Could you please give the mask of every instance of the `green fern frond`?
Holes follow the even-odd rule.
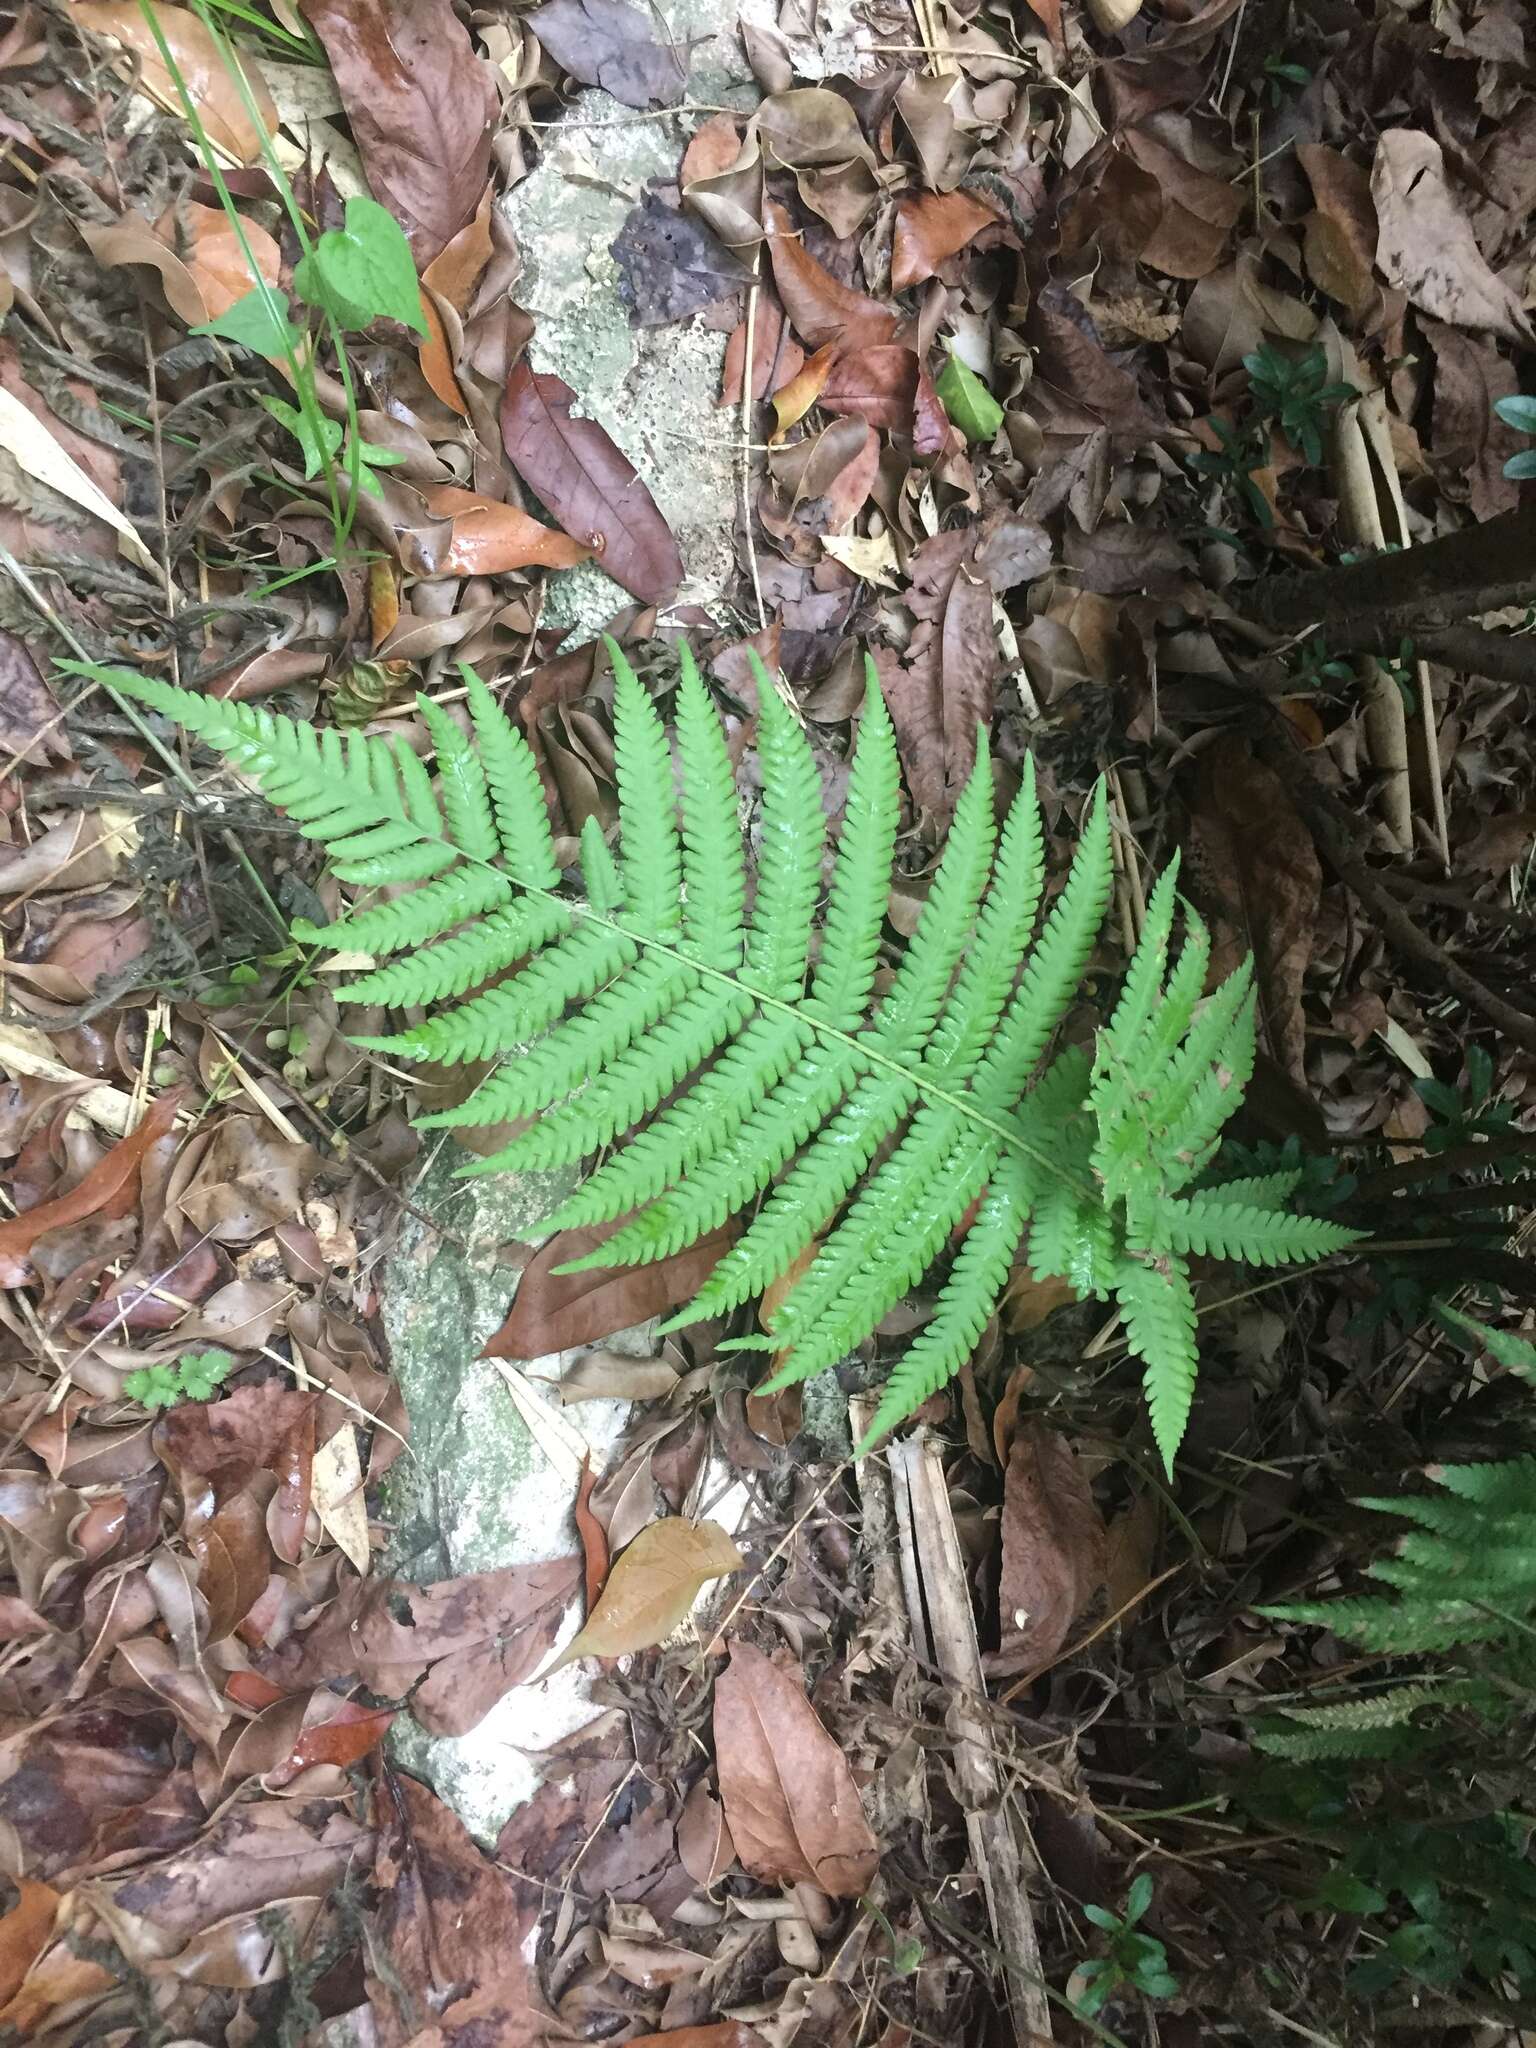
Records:
[[[1359,1731],[1316,1729],[1297,1731],[1278,1729],[1256,1729],[1251,1738],[1256,1749],[1292,1763],[1338,1760],[1385,1760],[1403,1753],[1416,1743],[1411,1729],[1398,1727]]]
[[[417,703],[436,773],[402,740],[338,734],[115,671],[116,686],[209,743],[325,847],[341,880],[392,892],[300,937],[373,960],[338,993],[425,1017],[358,1042],[408,1059],[495,1063],[472,1098],[427,1124],[526,1123],[508,1147],[464,1172],[577,1164],[618,1143],[549,1225],[621,1223],[589,1264],[644,1263],[694,1244],[732,1216],[752,1219],[675,1324],[735,1309],[815,1252],[776,1310],[774,1332],[727,1341],[777,1353],[776,1385],[807,1376],[864,1342],[887,1309],[935,1272],[937,1307],[892,1376],[874,1426],[886,1431],[956,1372],[979,1338],[1026,1240],[1037,1267],[1121,1304],[1163,1457],[1171,1462],[1188,1413],[1198,1357],[1186,1253],[1203,1250],[1265,1263],[1316,1255],[1347,1240],[1334,1226],[1279,1213],[1292,1178],[1281,1174],[1176,1197],[1204,1165],[1252,1065],[1252,1000],[1245,968],[1207,995],[1209,935],[1191,914],[1175,961],[1176,873],[1154,888],[1143,937],[1096,1052],[1053,1051],[1095,948],[1112,884],[1110,832],[1102,787],[1087,808],[1067,881],[1036,932],[1045,886],[1045,839],[1031,763],[999,832],[985,733],[915,932],[898,948],[885,922],[900,815],[900,757],[872,664],[830,866],[820,773],[804,731],[758,666],[756,864],[750,893],[738,793],[720,721],[685,649],[671,738],[643,687],[611,641],[618,819],[612,845],[591,819],[581,834],[578,877],[561,875],[535,757],[482,679],[464,670],[468,728],[430,700]]]
[[[1319,1259],[1352,1242],[1352,1232],[1321,1219],[1278,1212],[1230,1199],[1228,1188],[1188,1196],[1165,1195],[1146,1203],[1133,1199],[1128,1210],[1135,1228],[1173,1251],[1266,1266]]]
[[[1154,1437],[1170,1475],[1175,1454],[1187,1425],[1198,1369],[1195,1304],[1186,1266],[1176,1254],[1132,1246],[1116,1276],[1116,1292],[1132,1351],[1144,1361],[1144,1390]]]
[[[1278,1712],[1288,1720],[1314,1729],[1356,1732],[1397,1727],[1409,1722],[1415,1713],[1426,1706],[1441,1709],[1462,1702],[1481,1689],[1466,1681],[1449,1680],[1442,1682],[1418,1682],[1314,1707],[1280,1706]]]

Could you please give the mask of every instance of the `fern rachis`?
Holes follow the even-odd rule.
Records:
[[[548,1222],[551,1229],[631,1218],[589,1263],[643,1262],[698,1240],[731,1214],[757,1213],[676,1325],[736,1306],[818,1248],[778,1307],[773,1337],[737,1341],[776,1352],[778,1386],[836,1362],[934,1265],[949,1260],[934,1315],[892,1374],[871,1435],[884,1434],[965,1363],[1026,1242],[1033,1263],[1121,1306],[1164,1459],[1170,1464],[1188,1415],[1198,1359],[1187,1256],[1207,1251],[1263,1265],[1322,1255],[1351,1241],[1340,1227],[1282,1213],[1283,1185],[1191,1192],[1252,1069],[1254,1007],[1246,968],[1203,998],[1210,940],[1195,916],[1173,958],[1174,875],[1160,882],[1120,1000],[1089,1061],[1070,1048],[1040,1067],[1080,984],[1107,906],[1112,863],[1102,789],[1088,809],[1068,879],[1036,935],[1045,845],[1031,771],[999,832],[984,735],[920,920],[884,993],[873,999],[899,812],[899,757],[871,666],[814,970],[809,965],[828,829],[810,746],[766,675],[759,671],[760,852],[750,912],[735,782],[716,712],[685,648],[677,700],[680,813],[667,730],[613,643],[618,855],[590,825],[581,844],[582,897],[561,878],[533,755],[479,678],[464,670],[473,742],[438,708],[419,700],[438,766],[436,782],[404,742],[326,731],[115,670],[113,684],[202,737],[279,802],[347,882],[417,886],[297,937],[382,960],[338,995],[436,1012],[408,1030],[358,1041],[398,1057],[453,1061],[518,1054],[437,1125],[537,1118],[504,1152],[465,1171],[575,1164],[626,1131],[630,1139]]]

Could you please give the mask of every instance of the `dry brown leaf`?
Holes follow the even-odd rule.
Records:
[[[610,1548],[606,1530],[590,1506],[596,1478],[589,1453],[583,1461],[574,1507],[574,1515],[583,1553],[585,1614],[591,1616],[608,1574],[610,1559]]]
[[[771,203],[765,210],[770,231],[768,245],[778,296],[796,333],[814,351],[834,342],[853,347],[873,346],[893,339],[899,324],[897,316],[886,307],[838,282],[807,250],[784,209]]]
[[[817,402],[840,353],[840,344],[832,341],[808,358],[802,357],[800,367],[774,391],[775,429],[770,439],[774,445],[782,442],[790,428],[799,422]]]
[[[1191,891],[1207,910],[1216,938],[1214,966],[1230,971],[1249,950],[1254,954],[1260,1043],[1303,1091],[1307,1089],[1302,988],[1313,945],[1322,887],[1321,866],[1311,834],[1276,775],[1253,757],[1244,739],[1225,734],[1203,754],[1191,811]]]
[[[798,375],[805,362],[804,351],[785,332],[782,311],[770,294],[760,292],[753,324],[753,399],[763,401],[771,390],[782,389]],[[728,340],[722,374],[721,407],[741,404],[747,324],[744,319],[734,328]]]
[[[1368,173],[1339,152],[1319,143],[1299,143],[1295,153],[1311,184],[1316,209],[1303,222],[1303,254],[1309,275],[1319,288],[1340,302],[1357,321],[1364,318],[1380,296],[1374,268],[1378,226]]]
[[[1199,279],[1217,267],[1244,204],[1243,195],[1229,181],[1208,175],[1164,145],[1144,129],[1131,128],[1123,142],[1143,172],[1153,181],[1161,203],[1158,219],[1140,248],[1139,259],[1150,268],[1180,279]]]
[[[721,1804],[709,1791],[707,1783],[701,1778],[690,1788],[678,1820],[676,1834],[678,1853],[684,1867],[697,1884],[706,1889],[712,1888],[735,1861],[735,1849]]]
[[[389,1771],[381,1786],[378,1847],[372,1875],[381,1902],[368,1947],[369,2018],[380,2048],[534,2048],[547,2039],[551,2023],[540,2010],[522,1953],[536,1910],[520,1907],[512,1881],[482,1853],[455,1815],[423,1783]]]
[[[805,1698],[802,1678],[780,1668],[748,1643],[732,1640],[729,1665],[716,1682],[713,1723],[720,1796],[739,1862],[753,1875],[768,1883],[811,1883],[835,1898],[857,1898],[867,1889],[879,1865],[880,1850],[868,1824],[848,1762]]]
[[[385,0],[361,9],[347,0],[302,0],[302,11],[324,45],[374,197],[396,217],[410,241],[419,267],[430,264],[477,211],[488,181],[492,133],[499,105],[492,66],[476,53],[449,0]]]
[[[1379,222],[1375,261],[1388,282],[1405,292],[1414,305],[1451,325],[1492,332],[1520,346],[1532,345],[1532,326],[1516,292],[1494,273],[1479,249],[1471,225],[1451,189],[1441,146],[1429,135],[1413,129],[1387,129],[1378,139],[1370,184]]]
[[[695,1523],[675,1516],[650,1524],[613,1562],[597,1604],[584,1626],[540,1678],[584,1657],[613,1658],[657,1645],[685,1619],[706,1582],[741,1569],[745,1559],[723,1529],[713,1521]]]
[[[524,360],[512,372],[503,403],[501,425],[507,455],[522,478],[567,530],[592,548],[604,572],[645,602],[663,602],[674,594],[683,577],[683,563],[674,537],[647,486],[599,422],[571,413],[577,395],[556,376],[536,374]]]
[[[986,1661],[996,1675],[1009,1676],[1050,1663],[1067,1640],[1074,1623],[1103,1583],[1106,1558],[1105,1526],[1094,1503],[1087,1478],[1064,1437],[1032,1421],[1013,1435],[1005,1478],[1002,1523],[1002,1563],[1000,1589],[1001,1641],[999,1650]]]
[[[278,133],[278,113],[256,60],[244,49],[239,60],[262,127],[252,122],[238,81],[226,66],[211,33],[190,9],[147,1],[191,103],[216,147],[238,163],[255,165],[261,158],[263,137]],[[181,98],[139,0],[75,0],[70,13],[86,27],[115,38],[138,56],[140,89],[179,119],[184,116]]]

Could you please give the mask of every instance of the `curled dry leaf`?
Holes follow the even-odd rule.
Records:
[[[596,1478],[589,1453],[584,1457],[574,1507],[574,1514],[583,1556],[585,1611],[590,1618],[609,1571],[610,1549],[606,1530],[590,1505]]]
[[[1015,1431],[1006,1468],[1002,1522],[1001,1647],[987,1664],[997,1675],[1007,1676],[1051,1662],[1067,1640],[1072,1627],[1104,1581],[1107,1536],[1084,1471],[1064,1437],[1034,1422]]]
[[[1379,137],[1370,180],[1378,219],[1376,261],[1381,273],[1420,309],[1452,325],[1490,331],[1522,347],[1532,345],[1532,326],[1517,293],[1492,270],[1479,249],[1470,223],[1451,190],[1440,145],[1431,136],[1416,130],[1389,129]]]
[[[421,493],[429,511],[436,517],[452,520],[452,533],[448,548],[438,561],[435,574],[463,576],[491,575],[527,567],[568,568],[591,558],[593,549],[543,524],[517,507],[448,484],[427,487]]]
[[[542,1247],[523,1270],[509,1316],[479,1355],[491,1358],[530,1359],[595,1342],[680,1306],[695,1293],[735,1235],[735,1225],[726,1225],[692,1247],[646,1266],[558,1273],[553,1268],[593,1252],[620,1225],[608,1224],[563,1232]]]
[[[476,53],[449,0],[384,0],[362,9],[345,0],[302,0],[302,11],[324,45],[374,197],[394,215],[409,238],[418,268],[431,262],[475,214],[488,182],[492,134],[499,104],[491,66]]]
[[[605,573],[645,602],[662,602],[674,593],[683,577],[683,564],[675,539],[647,486],[601,424],[571,414],[576,394],[556,376],[535,374],[524,360],[511,373],[500,419],[507,455],[523,479],[569,533],[590,545]]]
[[[857,1898],[867,1889],[879,1866],[879,1847],[869,1827],[848,1762],[805,1698],[802,1679],[779,1667],[748,1643],[732,1640],[729,1666],[716,1682],[713,1724],[720,1794],[739,1862],[753,1875],[768,1883],[811,1883],[835,1898]]]
[[[138,0],[75,0],[70,16],[81,25],[119,41],[139,59],[139,89],[178,118],[185,116],[182,101],[147,14],[152,16],[176,66],[189,102],[218,150],[241,165],[259,162],[264,138],[276,135],[279,123],[276,108],[257,61],[244,49],[239,60],[261,126],[252,121],[240,85],[225,63],[213,35],[190,9],[147,1],[142,9]]]
[[[27,1285],[33,1276],[27,1256],[39,1236],[95,1214],[120,1194],[136,1174],[149,1150],[171,1130],[184,1096],[183,1090],[173,1090],[152,1104],[136,1130],[121,1140],[68,1193],[37,1205],[0,1224],[0,1286]]]
[[[0,388],[0,446],[25,473],[110,526],[117,533],[119,551],[145,568],[154,569],[154,561],[127,517],[75,460],[47,424],[51,415],[39,398],[30,405],[8,388]]]
[[[806,250],[785,209],[773,203],[765,209],[769,232],[768,246],[778,295],[798,336],[815,351],[834,341],[854,347],[873,346],[890,341],[899,327],[895,313],[838,281]]]
[[[697,1525],[677,1516],[651,1524],[621,1553],[611,1567],[599,1601],[583,1628],[541,1676],[546,1678],[565,1665],[585,1657],[613,1658],[661,1643],[686,1617],[706,1582],[740,1569],[745,1559],[720,1525],[707,1521]]]

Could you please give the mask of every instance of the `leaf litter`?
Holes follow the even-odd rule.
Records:
[[[383,1258],[421,1161],[404,1084],[347,1043],[368,1026],[305,972],[285,933],[332,886],[234,778],[190,787],[98,688],[56,674],[56,655],[144,664],[227,695],[428,741],[413,690],[452,695],[458,657],[506,690],[539,754],[558,831],[615,817],[607,658],[543,623],[545,579],[595,559],[636,602],[613,623],[645,676],[686,625],[742,747],[754,707],[744,634],[785,670],[834,798],[872,649],[901,739],[906,809],[892,927],[909,932],[983,725],[1001,795],[1034,752],[1053,836],[1109,769],[1120,867],[1100,968],[1111,980],[1174,847],[1224,966],[1255,954],[1262,1052],[1241,1141],[1261,1166],[1289,1142],[1370,1158],[1389,1239],[1447,1215],[1402,1201],[1479,1092],[1529,1123],[1531,1066],[1445,966],[1498,1000],[1527,988],[1533,771],[1522,716],[1527,637],[1369,636],[1346,608],[1298,637],[1267,622],[1268,585],[1340,559],[1369,527],[1415,544],[1517,510],[1524,439],[1499,412],[1531,382],[1533,138],[1528,23],[1498,0],[1445,9],[1076,6],[887,15],[840,42],[793,3],[739,22],[764,97],[754,111],[691,104],[692,47],[625,0],[553,0],[513,17],[407,0],[384,16],[322,0],[241,15],[243,93],[200,9],[153,5],[238,219],[230,219],[143,9],[82,0],[17,12],[8,32],[0,236],[0,543],[30,581],[0,583],[0,883],[9,1006],[0,1034],[4,1393],[0,2024],[23,2038],[333,2043],[336,2023],[383,2043],[669,2039],[686,2048],[978,2038],[1008,2023],[964,1768],[976,1705],[943,1686],[827,1404],[761,1398],[707,1324],[639,1359],[591,1348],[687,1300],[714,1252],[615,1274],[554,1272],[587,1243],[506,1249],[509,1314],[488,1355],[527,1361],[571,1350],[558,1398],[633,1403],[605,1469],[580,1480],[579,1556],[413,1584],[379,1571],[383,1477],[409,1431],[379,1338]],[[987,1677],[987,1738],[1040,1856],[1031,1887],[1047,1979],[1065,1987],[1089,1937],[1079,1908],[1120,1909],[1142,1845],[1181,1988],[1156,2019],[1117,2007],[1121,2038],[1377,2038],[1345,1984],[1296,1832],[1206,1828],[1190,1797],[1235,1797],[1256,1702],[1316,1683],[1308,1639],[1254,1619],[1313,1573],[1297,1533],[1337,1527],[1338,1494],[1508,1444],[1517,1422],[1422,1343],[1422,1283],[1327,1273],[1251,1299],[1213,1260],[1201,1281],[1206,1362],[1176,1499],[1152,1488],[1114,1329],[1022,1262],[963,1379],[931,1405]],[[665,124],[676,175],[640,192],[610,255],[635,325],[722,335],[721,402],[746,450],[739,621],[669,613],[688,568],[652,493],[581,392],[533,365],[503,196],[578,83]],[[306,423],[278,364],[211,334],[261,279],[291,307],[304,278],[268,151],[280,160],[356,321],[357,433],[380,456],[339,548],[324,478],[347,406]],[[400,1723],[452,1736],[554,1666],[591,1657],[600,1718],[541,1758],[544,1784],[488,1853],[384,1742]],[[1354,393],[1302,426],[1258,396],[1312,353]],[[199,1397],[150,1411],[129,1386],[190,1387],[181,1362],[214,1345],[233,1362]],[[932,1308],[915,1299],[841,1375],[854,1394]],[[366,201],[404,230],[378,318]],[[1450,1275],[1511,1274],[1485,1232],[1451,1243]],[[294,112],[300,70],[326,111]]]

